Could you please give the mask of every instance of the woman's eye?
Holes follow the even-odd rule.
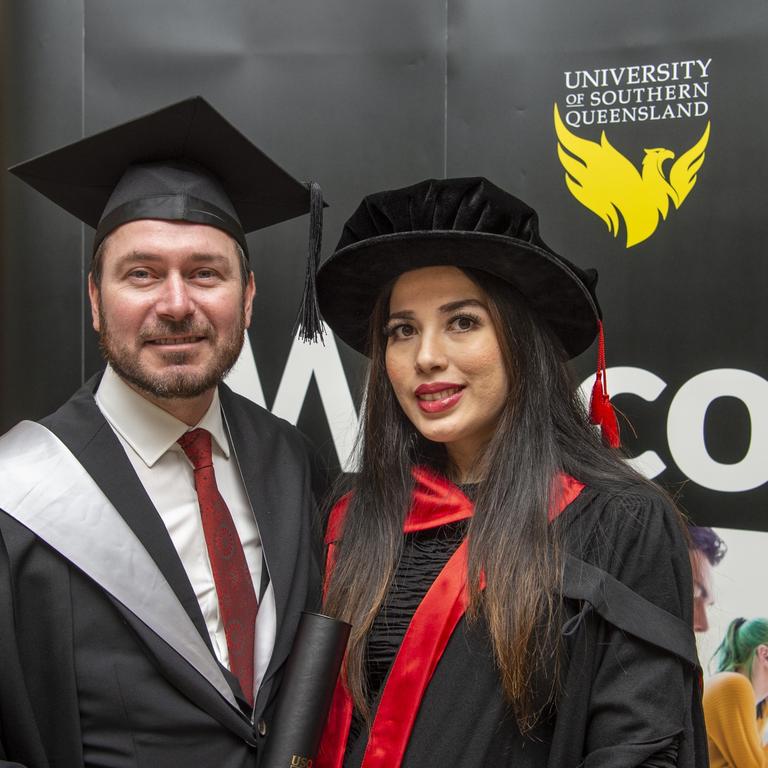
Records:
[[[459,315],[451,320],[451,325],[455,330],[462,331],[468,331],[473,329],[477,324],[477,319],[468,315]]]
[[[412,325],[405,323],[391,326],[387,329],[387,336],[391,338],[399,339],[409,338],[415,335],[415,329]]]

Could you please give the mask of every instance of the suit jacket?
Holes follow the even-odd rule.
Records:
[[[266,563],[275,596],[277,630],[272,657],[256,699],[252,721],[241,707],[236,679],[215,660],[204,621],[191,585],[164,525],[135,474],[115,434],[104,419],[92,396],[99,382],[96,376],[42,424],[64,443],[122,517],[140,543],[134,557],[144,563],[139,584],[121,574],[118,557],[113,570],[107,561],[103,579],[86,574],[7,513],[0,514],[0,766],[24,765],[29,768],[82,765],[167,767],[185,765],[237,768],[257,765],[259,748],[269,733],[273,700],[301,611],[319,605],[319,572],[311,523],[313,511],[310,467],[302,437],[294,428],[222,385],[220,396],[234,451],[259,528]],[[146,597],[150,582],[165,602],[160,607]],[[118,594],[106,583],[120,584]],[[98,539],[87,546],[100,548]]]

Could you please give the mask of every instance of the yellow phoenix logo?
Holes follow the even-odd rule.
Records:
[[[626,247],[629,248],[644,241],[654,233],[659,223],[659,215],[666,220],[670,199],[678,210],[697,182],[697,174],[703,163],[710,132],[709,121],[699,140],[675,161],[666,178],[663,164],[676,156],[673,152],[663,147],[646,149],[641,174],[626,157],[613,147],[603,131],[599,143],[581,138],[570,131],[561,119],[556,103],[554,109],[554,120],[558,143],[558,155],[565,172],[565,182],[572,195],[583,205],[602,219],[614,237],[618,236],[621,215],[626,231]]]

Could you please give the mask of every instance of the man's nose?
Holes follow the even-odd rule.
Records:
[[[179,320],[189,316],[194,310],[194,303],[188,286],[182,276],[177,274],[169,274],[164,280],[160,288],[160,293],[155,308],[158,316]]]

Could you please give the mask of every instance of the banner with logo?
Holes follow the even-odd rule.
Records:
[[[768,283],[765,242],[768,229],[762,185],[768,168],[768,156],[761,150],[768,116],[768,17],[761,3],[740,3],[739,12],[715,2],[622,4],[588,1],[568,5],[547,0],[535,3],[495,3],[493,9],[460,2],[450,26],[448,104],[448,172],[453,175],[483,173],[516,192],[540,212],[542,235],[554,248],[581,265],[597,267],[606,330],[609,390],[622,414],[622,437],[642,471],[676,491],[684,508],[699,523],[768,531],[768,354],[761,312]],[[585,379],[594,363],[587,353],[577,363]]]
[[[588,0],[573,5],[548,1],[533,3],[455,4],[449,19],[448,174],[486,174],[537,208],[545,241],[581,266],[595,266],[601,275],[598,287],[606,331],[609,392],[621,414],[622,438],[640,469],[676,494],[681,506],[696,524],[714,526],[728,552],[696,580],[697,602],[704,613],[697,634],[705,675],[716,671],[713,655],[733,618],[767,615],[761,588],[768,527],[768,347],[762,312],[768,287],[767,222],[763,189],[768,157],[762,150],[768,116],[768,14],[763,3],[747,2],[735,7],[712,2],[625,4]],[[597,358],[594,349],[575,361],[579,376],[589,389]]]

